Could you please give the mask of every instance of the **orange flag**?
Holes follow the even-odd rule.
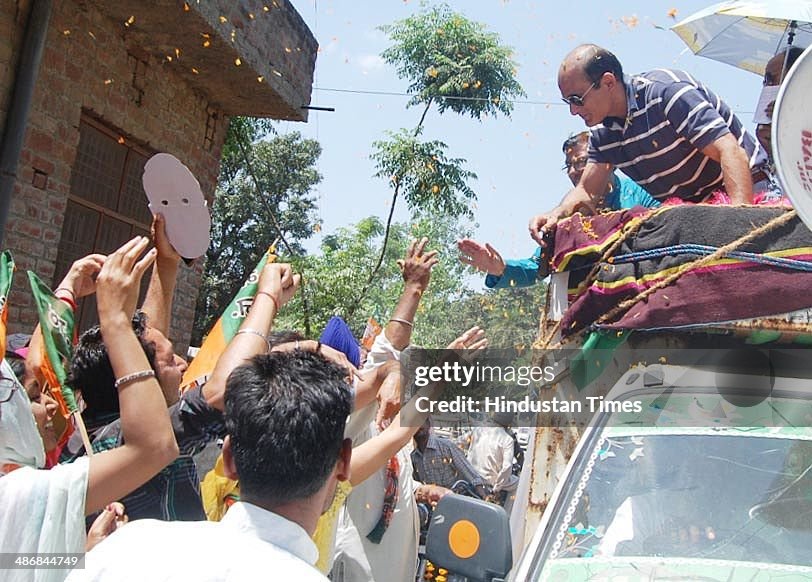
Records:
[[[235,335],[246,316],[256,294],[260,275],[266,263],[276,261],[275,247],[273,244],[262,257],[257,265],[215,324],[204,341],[199,351],[184,374],[181,384],[181,390],[185,391],[205,382],[212,373],[218,360],[231,340]]]

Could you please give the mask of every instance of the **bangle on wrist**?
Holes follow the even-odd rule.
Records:
[[[317,340],[316,347],[314,353],[319,354],[322,346],[322,342],[319,340],[318,342]]]
[[[275,307],[275,313],[279,313],[280,307],[278,300],[274,296],[269,293],[265,291],[257,291],[256,295],[264,295],[268,297],[273,303]]]
[[[237,331],[235,335],[244,334],[248,334],[255,335],[263,339],[268,347],[269,353],[271,349],[270,342],[266,335],[259,331],[251,328],[242,328]]]
[[[57,298],[69,305],[74,312],[76,311],[77,307],[76,303],[71,299],[68,297],[58,297],[57,295]]]
[[[403,324],[413,328],[413,322],[411,322],[405,319],[393,317],[392,317],[388,320],[391,322],[395,322]]]
[[[139,380],[147,378],[155,378],[155,370],[149,369],[145,370],[128,374],[117,379],[114,385],[117,390],[127,385]]]
[[[76,299],[76,295],[74,291],[66,287],[59,287],[54,290],[54,294],[55,294],[60,291],[63,291],[70,294],[74,300]]]

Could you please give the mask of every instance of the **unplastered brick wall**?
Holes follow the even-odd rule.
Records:
[[[123,23],[112,21],[84,2],[67,0],[54,3],[46,44],[35,91],[4,245],[13,251],[18,270],[10,301],[9,322],[11,331],[29,331],[36,322],[36,314],[26,289],[24,270],[33,269],[47,282],[53,282],[55,265],[79,137],[79,123],[83,111],[148,148],[173,154],[186,164],[198,179],[205,196],[213,201],[221,150],[229,120],[206,97],[181,78],[174,70],[180,63],[147,55],[136,46],[128,46]],[[175,297],[171,333],[179,353],[184,353],[192,328],[195,303],[203,267],[201,259],[191,266],[182,266]]]

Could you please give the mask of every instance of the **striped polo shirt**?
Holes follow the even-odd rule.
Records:
[[[704,85],[683,71],[658,69],[631,77],[624,76],[627,98],[627,117],[623,119],[610,117],[604,119],[602,124],[592,127],[589,152],[589,162],[609,163],[635,181],[655,198],[662,200],[673,196],[696,201],[724,186],[720,164],[705,156],[701,150],[726,134],[732,133],[747,153],[751,168],[760,168],[767,165],[767,158],[763,149],[745,129],[726,103]]]

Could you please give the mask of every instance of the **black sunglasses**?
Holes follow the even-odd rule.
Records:
[[[592,90],[600,85],[600,81],[596,81],[598,82],[593,82],[587,90],[581,96],[577,95],[571,95],[567,97],[560,98],[567,104],[573,106],[580,107],[584,106],[584,101],[587,96]]]

